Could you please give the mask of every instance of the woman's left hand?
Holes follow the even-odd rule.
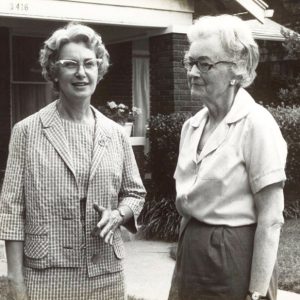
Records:
[[[92,232],[92,236],[97,236],[103,238],[105,243],[109,243],[111,246],[113,243],[114,233],[117,228],[122,224],[123,219],[118,210],[115,210],[107,209],[94,203],[93,207],[100,217],[100,220],[95,227]]]

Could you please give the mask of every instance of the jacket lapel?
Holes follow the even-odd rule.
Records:
[[[96,117],[96,126],[95,133],[94,146],[92,162],[89,181],[91,181],[94,176],[101,161],[101,159],[106,150],[106,148],[111,139],[109,133],[109,125],[107,125],[108,119],[103,116],[95,109],[92,107]]]
[[[76,179],[76,174],[72,163],[72,159],[64,132],[64,129],[56,108],[56,101],[55,101],[43,109],[39,112],[41,121],[43,126],[43,133],[52,145],[70,170]]]

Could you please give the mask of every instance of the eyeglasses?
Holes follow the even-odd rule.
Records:
[[[102,59],[100,58],[91,58],[93,59],[88,59],[82,62],[76,61],[77,60],[66,59],[58,60],[56,63],[60,65],[63,68],[70,71],[76,71],[80,68],[81,64],[85,70],[91,70],[99,67],[102,61]]]
[[[202,62],[198,60],[194,60],[190,58],[184,58],[182,61],[182,63],[184,67],[187,71],[191,71],[194,65],[196,65],[199,71],[203,73],[206,73],[212,68],[216,65],[221,63],[234,64],[236,63],[229,61],[220,61],[213,63]]]

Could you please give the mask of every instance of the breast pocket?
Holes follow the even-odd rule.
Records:
[[[47,256],[48,252],[49,245],[47,229],[44,225],[35,225],[30,224],[25,226],[25,232],[24,253],[26,257],[33,259],[41,259]]]

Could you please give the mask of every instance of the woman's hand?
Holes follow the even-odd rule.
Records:
[[[114,233],[117,228],[121,225],[123,221],[123,217],[120,214],[118,210],[115,210],[107,209],[94,203],[92,207],[96,210],[100,217],[100,220],[95,227],[92,232],[92,236],[98,236],[102,238],[103,238],[105,243],[109,243],[111,246],[113,243]]]
[[[23,280],[21,281],[17,281],[10,279],[8,281],[8,290],[7,299],[10,300],[28,300],[29,298],[28,299],[27,289]]]

